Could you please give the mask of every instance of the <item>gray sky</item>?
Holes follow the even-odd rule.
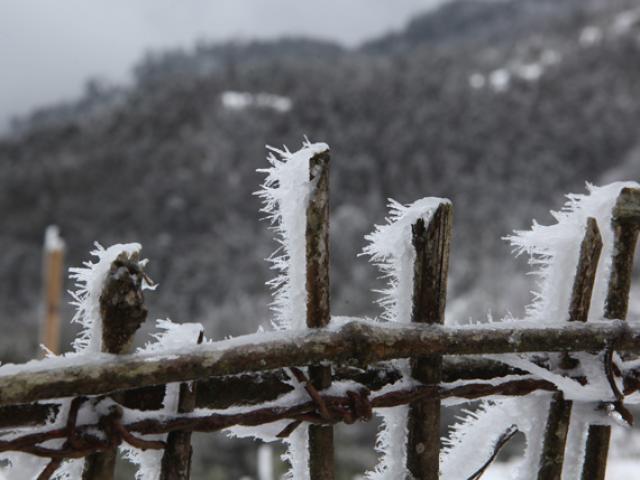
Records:
[[[293,0],[0,0],[0,130],[11,116],[25,113],[34,107],[70,98],[80,93],[86,78],[99,77],[114,83],[126,83],[132,66],[146,50],[180,46],[189,47],[198,39],[215,40],[234,38],[271,38],[288,34],[301,34],[332,39],[347,45],[353,45],[384,32],[401,28],[412,15],[438,4],[444,0],[329,0],[315,1]]]

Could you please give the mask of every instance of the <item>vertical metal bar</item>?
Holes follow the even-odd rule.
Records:
[[[171,431],[167,437],[167,442],[161,462],[161,469],[160,480],[189,480],[191,473],[192,446],[191,445],[191,431]],[[196,406],[196,382],[185,382],[180,384],[180,388],[177,413],[189,413],[193,412]],[[201,344],[203,340],[204,332],[201,331],[197,340],[197,344]]]
[[[614,207],[611,224],[614,232],[614,241],[612,263],[606,300],[604,316],[609,319],[626,320],[631,282],[631,277],[640,221],[640,190],[636,189],[624,188],[621,192]],[[582,480],[604,480],[605,476],[611,430],[610,426],[600,425],[589,425],[582,475]]]
[[[412,227],[412,242],[415,250],[412,322],[435,324],[443,324],[446,301],[446,293],[452,222],[452,204],[443,202],[436,210],[428,226],[420,219]],[[437,480],[439,476],[440,430],[440,399],[418,400],[409,405],[407,449],[407,467],[413,478],[424,480]],[[411,359],[411,372],[414,379],[426,384],[438,384],[441,380],[442,356],[430,356]]]
[[[306,240],[306,272],[307,316],[306,323],[309,328],[319,328],[328,325],[330,320],[329,243],[329,151],[315,154],[309,161],[309,179],[314,187],[307,207]],[[333,433],[333,426],[309,425],[309,471],[311,480],[333,480],[335,475]],[[309,367],[309,378],[316,389],[327,389],[331,383],[331,369],[327,366],[314,365]]]
[[[147,317],[147,310],[144,304],[144,297],[142,291],[142,285],[145,275],[136,253],[130,256],[123,252],[112,264],[108,274],[99,300],[102,326],[102,351],[114,354],[123,354],[130,353],[134,334]],[[117,448],[107,450],[86,456],[82,480],[112,480],[114,473],[117,455]],[[122,395],[114,395],[113,400],[122,401]]]
[[[54,226],[49,226],[46,231],[45,235],[43,271],[44,307],[43,323],[41,329],[41,336],[40,341],[46,348],[55,354],[60,354],[60,307],[62,295],[63,283],[64,255],[64,243],[59,236],[58,228]]]
[[[569,321],[587,322],[597,268],[603,246],[600,232],[596,220],[592,218],[588,218],[584,237],[580,246],[579,259],[575,276],[569,310]],[[564,458],[564,454],[572,408],[572,402],[564,399],[562,393],[558,392],[553,395],[549,409],[537,479],[542,480],[561,480]],[[562,360],[566,367],[571,368],[576,366],[577,361],[565,354]]]

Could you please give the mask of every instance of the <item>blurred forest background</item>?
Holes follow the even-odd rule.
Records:
[[[524,275],[527,259],[515,260],[502,236],[529,226],[532,218],[551,223],[549,209],[559,209],[567,192],[583,192],[585,180],[597,184],[640,177],[640,2],[629,0],[546,0],[486,1],[458,0],[414,18],[402,31],[373,39],[355,48],[305,38],[201,44],[190,49],[150,53],[135,66],[135,84],[125,87],[90,80],[81,98],[14,119],[8,132],[0,137],[0,329],[0,359],[17,362],[36,356],[41,298],[41,249],[45,226],[57,223],[67,244],[67,264],[74,267],[87,259],[93,240],[106,245],[118,242],[141,241],[151,277],[161,286],[147,296],[151,317],[203,323],[210,338],[247,333],[269,324],[270,293],[264,283],[273,276],[264,260],[276,248],[266,222],[260,220],[260,202],[253,194],[262,179],[266,144],[298,148],[305,133],[313,141],[326,141],[332,148],[332,308],[335,315],[378,315],[373,289],[381,286],[376,269],[357,256],[373,224],[384,222],[386,198],[409,202],[424,196],[444,196],[454,201],[455,217],[448,313],[449,323],[520,314],[530,297],[531,278]],[[245,443],[208,437],[196,446],[195,479],[240,478],[255,472],[255,451]],[[374,462],[371,428],[338,433],[347,443],[338,450],[345,477]],[[76,330],[69,324],[63,333],[67,346]],[[73,310],[65,305],[64,319],[70,318]]]

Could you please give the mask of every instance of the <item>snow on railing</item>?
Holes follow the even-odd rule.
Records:
[[[611,426],[633,422],[627,405],[640,403],[640,361],[623,356],[640,353],[640,326],[626,322],[634,250],[640,224],[640,185],[623,182],[589,190],[587,195],[572,195],[552,226],[538,226],[508,238],[519,253],[529,253],[540,282],[524,319],[453,327],[444,322],[453,205],[445,199],[426,198],[405,206],[391,200],[387,224],[375,227],[364,250],[389,281],[380,301],[383,311],[379,320],[329,317],[329,146],[306,142],[298,152],[273,149],[260,196],[281,248],[269,259],[276,271],[273,330],[215,342],[204,340],[200,324],[175,324],[168,320],[157,321],[158,332],[146,346],[132,353],[130,341],[147,316],[143,290],[152,287],[138,244],[116,245],[91,252],[99,259],[71,272],[78,288],[73,296],[82,330],[69,353],[17,365],[0,365],[0,458],[9,464],[1,472],[8,478],[112,478],[118,447],[138,466],[138,479],[189,479],[192,431],[225,431],[229,434],[287,443],[288,479],[334,479],[333,424],[368,421],[375,412],[384,421],[376,444],[382,458],[367,477],[372,479],[423,478],[480,478],[503,446],[520,431],[527,439],[520,462],[511,462],[509,478],[604,478]],[[485,398],[481,407],[465,415],[442,444],[439,433],[441,407]]]

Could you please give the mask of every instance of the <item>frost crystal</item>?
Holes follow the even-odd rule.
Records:
[[[106,249],[96,242],[95,245],[96,249],[90,253],[98,258],[97,263],[84,262],[84,267],[70,269],[71,277],[75,282],[76,292],[69,292],[73,298],[72,304],[77,309],[72,321],[78,323],[82,326],[82,330],[73,343],[74,350],[79,353],[100,352],[102,333],[100,318],[100,310],[99,299],[108,273],[112,263],[121,253],[132,254],[139,254],[141,247],[139,243],[121,244],[116,244]],[[144,282],[142,288],[150,288]]]
[[[281,150],[270,147],[271,152],[267,158],[272,167],[258,170],[267,174],[261,190],[255,193],[263,200],[264,205],[261,211],[267,214],[280,246],[269,259],[278,275],[268,283],[276,292],[272,308],[275,314],[274,326],[279,329],[306,329],[306,292],[305,288],[306,270],[305,244],[306,212],[308,203],[313,186],[309,178],[309,161],[313,156],[330,150],[326,143],[312,143],[305,141],[302,148],[293,154],[285,147]]]
[[[413,286],[413,268],[415,253],[412,243],[412,237],[411,226],[421,217],[427,225],[438,206],[450,200],[433,197],[428,197],[416,201],[409,205],[403,205],[393,199],[389,200],[389,216],[385,225],[377,225],[372,233],[364,237],[369,243],[363,250],[363,254],[369,256],[372,262],[381,270],[384,278],[388,279],[388,287],[380,292],[383,297],[378,301],[384,310],[381,316],[383,320],[405,323],[411,322],[411,302]]]
[[[263,200],[262,212],[266,214],[276,235],[276,239],[280,246],[268,260],[272,263],[272,268],[279,273],[269,284],[275,291],[274,300],[271,306],[274,313],[273,327],[277,329],[297,330],[306,328],[306,215],[309,199],[314,187],[309,174],[309,161],[313,156],[330,150],[326,143],[311,143],[306,139],[301,149],[293,153],[285,147],[281,150],[268,147],[271,152],[267,158],[272,167],[258,170],[267,174],[261,190],[255,193]],[[308,427],[302,424],[285,441],[289,446],[282,458],[290,464],[291,468],[285,475],[286,479],[307,480],[309,476]],[[273,426],[266,426],[248,430],[244,428],[232,428],[227,431],[231,436],[250,436],[267,442],[275,440]]]
[[[587,185],[588,194],[569,194],[567,202],[559,212],[551,212],[557,223],[549,226],[543,226],[534,221],[531,230],[518,232],[506,238],[518,254],[527,253],[530,257],[530,263],[539,279],[532,303],[527,307],[525,323],[538,325],[561,324],[568,322],[570,299],[579,257],[580,246],[583,239],[588,217],[596,219],[602,237],[603,247],[597,270],[589,315],[589,322],[597,321],[603,318],[614,241],[611,221],[612,211],[620,192],[624,187],[636,188],[640,187],[636,182],[619,182],[602,187]],[[495,440],[510,422],[526,435],[525,455],[508,477],[518,479],[530,478],[537,471],[549,404],[549,394],[533,394],[523,399],[508,399],[492,404],[487,402],[479,412],[471,413],[457,426],[441,459],[442,478],[466,478],[473,472],[468,468],[481,466],[487,458]],[[580,361],[580,372],[589,379],[588,385],[583,386],[570,379],[547,370],[530,361],[527,356],[509,355],[492,357],[552,382],[564,393],[565,398],[574,400],[563,471],[563,478],[578,478],[584,454],[584,439],[587,424],[610,424],[611,420],[601,413],[595,412],[589,403],[612,395],[602,372],[602,360],[586,352],[573,355]]]
[[[569,303],[581,245],[588,217],[595,218],[601,233],[603,244],[593,292],[589,320],[597,320],[603,318],[613,247],[613,233],[611,222],[612,211],[620,191],[626,187],[639,189],[640,185],[634,182],[617,182],[600,188],[587,184],[588,194],[567,194],[568,201],[560,211],[551,213],[556,220],[555,224],[548,226],[541,225],[534,221],[531,229],[527,231],[518,231],[515,235],[506,237],[517,254],[527,253],[530,257],[529,263],[534,267],[533,273],[539,277],[538,289],[534,294],[534,299],[527,309],[527,318],[541,324],[562,323],[568,320]]]
[[[198,323],[191,323],[177,324],[167,320],[157,320],[156,325],[160,332],[153,335],[155,341],[147,343],[143,348],[138,349],[136,353],[150,353],[192,347],[196,344],[201,331],[203,331],[203,326]],[[159,480],[161,471],[162,450],[139,450],[127,444],[123,444],[121,448],[125,458],[138,466],[136,473],[136,480]],[[179,382],[166,385],[162,408],[158,411],[169,414],[175,414],[178,409],[180,386]],[[144,418],[144,414],[131,410],[125,410],[125,422],[133,422]],[[160,435],[149,435],[143,437],[148,440],[166,440],[167,434]]]
[[[475,471],[489,459],[500,436],[514,424],[520,432],[525,434],[527,444],[524,457],[514,464],[506,478],[517,480],[531,479],[531,474],[536,471],[542,444],[539,440],[543,435],[548,407],[548,402],[545,396],[530,395],[524,398],[507,399],[494,402],[483,402],[482,407],[474,412],[467,412],[463,421],[454,427],[449,439],[445,441],[445,448],[441,456],[440,469],[440,478],[448,480],[457,480],[463,478],[470,478]]]
[[[415,251],[413,247],[411,227],[421,217],[427,225],[440,204],[450,202],[445,199],[429,197],[421,199],[409,205],[403,205],[393,200],[389,200],[390,213],[386,224],[376,226],[373,232],[365,237],[369,242],[363,251],[380,269],[388,282],[387,288],[379,292],[383,295],[379,302],[383,309],[381,318],[388,321],[406,323],[411,322],[411,315],[413,288],[413,268],[415,257]],[[373,471],[367,473],[366,479],[374,480],[406,478],[406,448],[408,405],[381,410],[378,414],[382,417],[383,423],[376,442],[376,448],[381,454],[380,461]],[[407,360],[399,360],[393,363],[406,375],[410,374]]]

